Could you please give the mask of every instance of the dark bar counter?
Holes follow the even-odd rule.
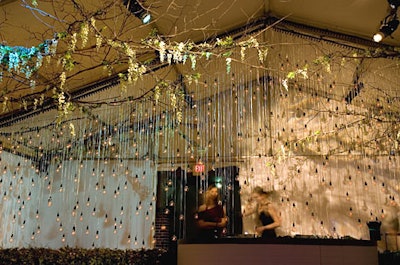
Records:
[[[209,241],[187,240],[180,240],[178,243],[178,265],[215,265],[225,264],[234,265],[238,264],[265,265],[271,264],[298,265],[378,265],[378,256],[377,245],[375,241],[363,240],[359,240],[348,237],[338,239],[328,238],[319,238],[310,236],[280,237],[273,239],[268,239],[260,238],[249,235],[241,236],[229,236]]]
[[[212,243],[210,244],[296,244],[319,245],[347,245],[370,246],[377,246],[376,241],[364,240],[360,240],[349,237],[337,238],[325,238],[310,236],[281,237],[273,238],[265,238],[257,237],[253,235],[246,235],[240,236],[228,236],[206,241],[201,241],[193,239],[189,240],[184,239],[179,241],[180,243],[185,244]]]

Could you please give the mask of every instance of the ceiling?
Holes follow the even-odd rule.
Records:
[[[114,36],[114,40],[129,42],[134,48],[156,28],[159,35],[172,42],[183,42],[190,40],[197,43],[223,36],[236,35],[242,36],[266,26],[265,21],[269,18],[267,25],[280,25],[283,30],[310,34],[315,38],[328,39],[356,47],[400,47],[400,31],[383,40],[382,44],[377,44],[371,41],[372,37],[378,30],[382,21],[390,10],[387,0],[340,0],[332,1],[310,0],[229,0],[218,1],[212,0],[147,0],[144,4],[153,15],[152,21],[148,24],[144,25],[123,6],[121,1],[104,0],[100,1],[59,1],[39,0],[37,7],[32,5],[32,1],[16,0],[0,0],[0,41],[3,45],[32,47],[55,36],[53,34],[76,29],[80,25],[74,21],[82,21],[87,13],[96,16],[98,28]],[[54,101],[54,87],[59,86],[62,60],[67,48],[60,42],[52,63],[44,64],[34,76],[35,86],[21,74],[3,75],[3,80],[0,84],[2,111],[0,115],[0,130],[7,131],[13,130],[11,125],[30,117],[34,119],[56,119],[56,112],[44,111],[53,108],[58,103]],[[88,48],[82,48],[74,55],[75,63],[74,69],[68,72],[65,87],[69,98],[83,101],[85,93],[99,92],[97,97],[110,99],[118,97],[106,91],[111,84],[115,84],[119,73],[127,71],[127,60],[117,51],[103,47],[96,50],[95,40],[89,40]],[[150,74],[145,77],[148,87],[154,87],[161,77],[171,80],[178,80],[185,67],[177,65],[164,70],[164,64],[156,63],[149,66],[151,74],[157,71],[157,76]],[[137,58],[142,61],[150,61],[157,57],[152,49],[138,51]],[[196,101],[207,97],[204,91],[197,91]],[[36,101],[42,101],[39,108]],[[131,98],[139,95],[132,93]],[[145,88],[139,93],[144,93]]]
[[[115,1],[103,1],[93,4],[88,1],[80,1],[82,8],[91,13],[101,9],[101,5],[108,5],[107,13],[102,16],[105,27],[122,29],[126,32],[118,32],[118,38],[137,42],[148,35],[152,29],[157,29],[160,35],[168,37],[172,41],[179,41],[192,40],[196,42],[229,33],[238,28],[244,29],[258,19],[265,17],[273,17],[286,22],[293,22],[326,30],[358,37],[366,40],[368,44],[373,45],[370,41],[374,33],[379,29],[381,21],[388,13],[390,8],[386,0],[377,1],[373,0],[344,0],[330,1],[308,0],[255,0],[251,1],[239,0],[216,1],[212,0],[172,0],[166,1],[148,0],[145,4],[153,14],[153,21],[147,25],[141,25],[139,20],[133,16],[127,17],[117,16],[113,17],[113,13],[120,13],[123,6],[116,4],[111,4]],[[31,6],[31,1],[25,0],[1,0],[0,5],[2,13],[0,21],[0,42],[6,45],[31,47],[37,45],[47,39],[51,39],[55,33],[65,31],[65,26],[74,27],[71,21],[82,19],[73,6],[73,1],[63,1],[61,5],[49,0],[39,1],[37,7]],[[86,85],[90,85],[126,70],[126,64],[114,65],[111,73],[104,71],[102,63],[106,60],[110,61],[118,59],[118,55],[114,54],[95,59],[89,51],[82,51],[82,57],[75,73],[68,78],[68,90],[77,91]],[[7,87],[5,97],[16,100],[26,96],[28,100],[45,91],[45,87],[51,86],[58,81],[53,69],[46,68],[40,71],[36,78],[36,86],[33,90],[26,82],[11,80],[0,83],[1,90]],[[383,43],[395,46],[400,46],[400,32],[395,32],[392,37],[384,38]],[[4,117],[21,108],[20,101],[16,104],[10,104],[0,117]],[[140,55],[145,59],[154,57],[154,54],[144,52]],[[328,33],[322,31],[319,36],[324,37]],[[89,61],[86,57],[92,57]]]

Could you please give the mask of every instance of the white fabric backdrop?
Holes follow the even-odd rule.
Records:
[[[139,162],[114,160],[106,162],[98,160],[83,161],[80,165],[77,161],[66,161],[50,166],[48,175],[35,171],[30,161],[3,151],[1,155],[2,172],[0,172],[2,203],[0,207],[1,213],[1,247],[5,248],[22,247],[37,247],[58,248],[67,246],[88,248],[97,247],[125,249],[126,248],[151,248],[154,244],[153,239],[155,212],[156,169],[150,161],[143,161]]]

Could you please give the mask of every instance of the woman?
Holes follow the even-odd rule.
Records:
[[[221,237],[225,228],[227,223],[227,219],[225,211],[221,204],[219,200],[218,189],[214,185],[210,185],[207,190],[205,194],[205,199],[204,203],[199,207],[197,215],[197,223],[199,230],[200,228],[199,238],[205,240],[213,239]]]
[[[252,198],[256,201],[257,205],[256,210],[262,225],[255,228],[257,234],[261,235],[262,238],[276,238],[276,234],[275,229],[281,225],[281,220],[275,208],[272,204],[268,197],[270,193],[266,192],[260,187],[255,187],[252,193]]]

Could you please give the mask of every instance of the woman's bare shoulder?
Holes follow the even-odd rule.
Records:
[[[206,206],[207,205],[203,204],[199,206],[198,211],[201,212],[206,210]]]

